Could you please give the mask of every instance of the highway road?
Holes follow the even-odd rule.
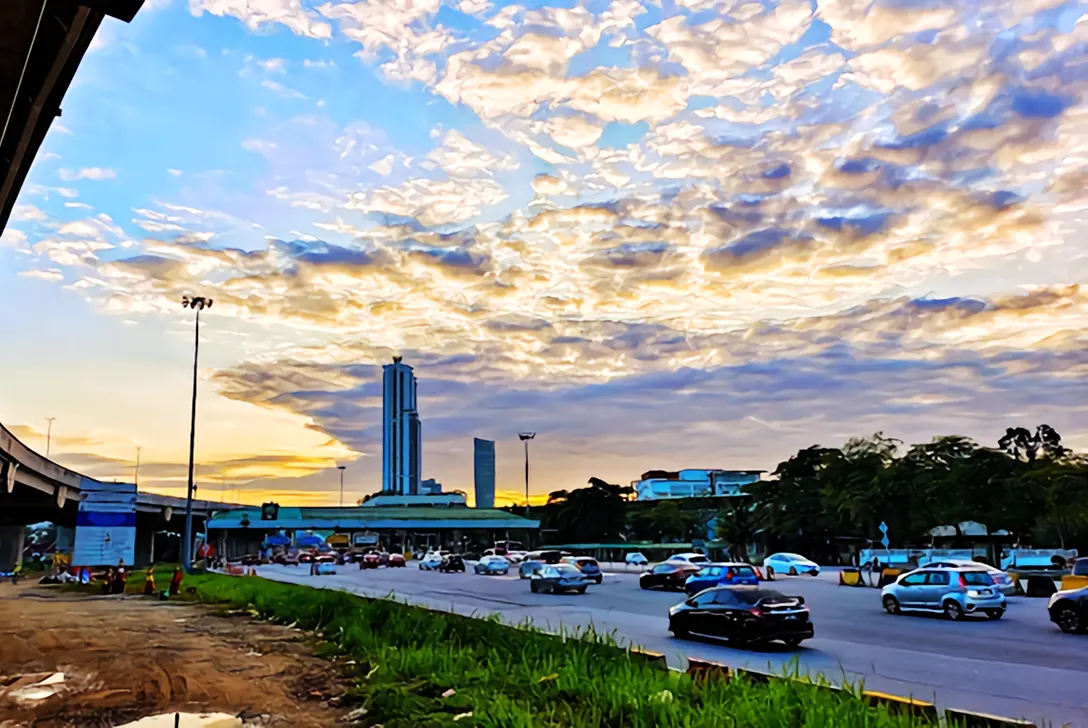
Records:
[[[1048,619],[1045,600],[1014,597],[1004,618],[998,622],[981,618],[952,622],[939,617],[884,614],[877,589],[840,587],[829,578],[781,577],[771,585],[782,592],[804,596],[811,610],[817,636],[794,651],[778,645],[754,650],[676,639],[667,632],[667,608],[683,599],[682,594],[640,591],[635,574],[606,574],[603,585],[592,585],[585,595],[536,595],[515,575],[505,577],[423,572],[411,564],[406,569],[359,570],[356,565],[340,566],[336,575],[310,576],[307,567],[263,566],[257,570],[262,577],[318,587],[341,589],[372,597],[386,597],[461,614],[496,615],[512,625],[529,619],[535,626],[553,631],[594,628],[599,632],[611,632],[621,641],[665,653],[673,666],[683,668],[688,656],[759,670],[781,672],[794,662],[801,673],[822,674],[835,683],[863,681],[868,689],[934,701],[939,705],[1033,720],[1039,724],[1088,726],[1088,636],[1063,635]]]

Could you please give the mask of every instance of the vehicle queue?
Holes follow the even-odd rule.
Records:
[[[714,562],[702,553],[683,553],[651,566],[642,554],[630,554],[626,562],[639,568],[638,586],[644,590],[684,591],[686,600],[668,609],[668,629],[677,637],[723,639],[733,644],[752,645],[777,640],[793,648],[816,635],[812,616],[803,596],[789,596],[765,584],[786,577],[819,576],[820,566],[800,555],[788,553],[771,554],[760,567],[740,561]],[[1001,619],[1017,586],[1006,572],[983,563],[966,560],[944,560],[905,572],[880,589],[880,604],[889,615],[920,613],[938,614],[956,622],[978,614],[992,621]],[[418,559],[419,570],[447,573],[465,573],[470,563],[474,574],[482,576],[507,576],[515,572],[520,580],[528,580],[533,594],[586,593],[590,586],[604,584],[604,573],[596,559],[553,550],[522,552],[490,549],[481,554],[459,554],[441,550],[430,551]],[[1049,599],[1048,610],[1051,621],[1065,633],[1088,632],[1088,587],[1058,591]],[[359,569],[405,566],[404,555],[370,552],[358,557]],[[1088,576],[1088,557],[1074,562],[1072,574]]]

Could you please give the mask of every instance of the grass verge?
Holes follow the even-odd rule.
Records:
[[[273,582],[258,578],[206,574],[187,576],[183,585],[184,598],[249,610],[252,615],[316,632],[322,639],[322,653],[352,661],[358,677],[348,696],[366,710],[363,723],[388,728],[446,726],[485,726],[497,728],[607,727],[660,728],[697,728],[817,726],[884,728],[934,725],[927,721],[866,704],[853,690],[827,691],[802,682],[776,680],[762,686],[740,678],[728,682],[698,681],[683,673],[662,670],[616,646],[609,637],[590,633],[567,639],[501,624],[495,619],[477,619],[427,610],[386,600],[371,600],[341,592]],[[128,593],[141,591],[144,577],[141,571],[129,578]],[[156,569],[160,589],[172,570]]]

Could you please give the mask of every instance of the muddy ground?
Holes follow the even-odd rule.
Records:
[[[199,605],[161,602],[138,596],[86,596],[50,587],[0,584],[0,728],[23,726],[42,728],[117,726],[144,716],[169,712],[219,712],[239,715],[253,725],[313,728],[332,726],[349,710],[338,705],[346,684],[336,664],[316,658],[312,639],[299,631],[219,613]],[[51,697],[33,699],[43,693],[26,687],[56,672],[64,673],[63,686]]]

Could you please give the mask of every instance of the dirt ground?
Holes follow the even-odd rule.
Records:
[[[155,601],[137,596],[85,596],[47,586],[0,584],[0,728],[20,726],[94,728],[119,725],[149,715],[171,711],[230,713],[253,725],[316,728],[335,725],[348,710],[338,705],[345,685],[335,664],[315,657],[311,639],[299,631],[234,616],[221,616],[203,606]],[[54,697],[39,698],[43,689],[27,688],[56,672],[64,673],[64,681]]]

